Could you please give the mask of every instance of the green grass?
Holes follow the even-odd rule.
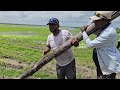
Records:
[[[4,77],[2,76],[9,77],[16,77],[23,73],[30,68],[31,68],[31,66],[40,60],[42,56],[43,56],[42,51],[45,46],[48,34],[50,34],[48,27],[44,26],[29,26],[11,25],[7,25],[1,24],[0,27],[0,58],[2,59],[7,58],[13,60],[15,60],[22,63],[28,63],[28,66],[27,66],[22,69],[18,69],[5,67],[5,63],[3,62],[4,61],[0,62],[0,77]],[[77,69],[77,77],[78,79],[85,78],[95,78],[96,76],[95,70],[95,66],[92,60],[92,49],[88,49],[83,41],[81,41],[80,44],[80,46],[76,48],[74,47],[72,47],[76,61]],[[32,76],[33,78],[44,79],[56,79],[56,72],[55,65],[56,61],[54,60],[53,60],[50,62],[42,68]],[[80,30],[81,29],[77,28],[74,30],[70,30],[70,31],[73,35],[77,34]],[[91,35],[90,38],[93,39],[95,38],[95,35]],[[81,46],[83,46],[86,48],[81,48]],[[119,30],[118,31],[119,33]],[[90,70],[92,71],[89,71]]]

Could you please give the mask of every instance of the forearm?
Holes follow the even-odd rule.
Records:
[[[44,49],[43,54],[45,55],[49,52],[50,52],[51,49],[50,46],[46,46]]]
[[[81,34],[83,34],[83,39],[86,44],[90,49],[92,46],[90,43],[91,41],[89,37],[85,31]]]

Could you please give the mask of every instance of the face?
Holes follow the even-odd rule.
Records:
[[[59,25],[57,24],[49,24],[49,28],[51,32],[55,32],[59,29]]]
[[[98,20],[95,20],[94,22],[97,29],[99,29],[105,25],[107,23],[106,20],[102,19]]]

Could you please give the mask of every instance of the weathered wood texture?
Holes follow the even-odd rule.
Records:
[[[25,79],[30,76],[31,76],[41,68],[46,65],[46,64],[52,60],[57,56],[58,56],[62,53],[68,49],[72,47],[71,41],[69,40],[62,45],[55,51],[51,53],[49,53],[46,55],[41,59],[40,60],[39,62],[34,65],[34,67],[33,67],[15,79]],[[93,22],[91,25],[89,25],[86,31],[87,31],[88,35],[90,35],[96,30],[94,28],[95,26]],[[117,11],[113,12],[112,19],[110,20],[113,20],[119,16],[120,16],[120,12],[119,11],[115,12]],[[82,34],[80,31],[77,35],[74,36],[80,41],[83,39]]]

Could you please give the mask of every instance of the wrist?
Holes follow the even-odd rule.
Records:
[[[85,31],[81,32],[83,33],[87,32]]]

